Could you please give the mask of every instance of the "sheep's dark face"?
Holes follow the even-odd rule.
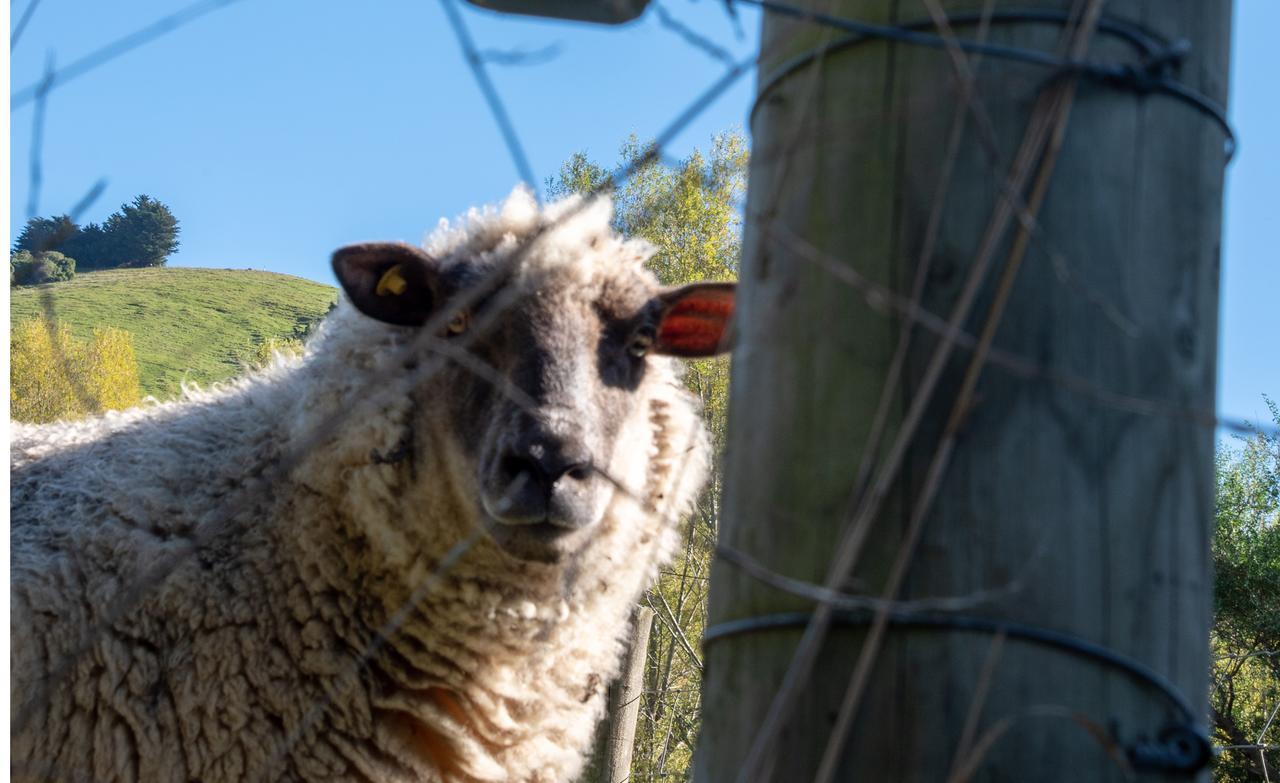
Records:
[[[334,254],[334,270],[351,300],[365,315],[390,324],[434,331],[423,338],[423,361],[445,356],[448,365],[432,384],[431,421],[445,421],[446,433],[467,465],[454,471],[475,504],[476,517],[497,544],[516,558],[554,563],[580,549],[591,537],[615,492],[643,489],[612,471],[633,451],[648,452],[649,416],[646,377],[651,355],[708,356],[721,351],[733,301],[732,284],[700,284],[662,291],[639,268],[589,274],[572,265],[533,269],[455,262],[444,265],[408,245],[371,244],[346,247]]]

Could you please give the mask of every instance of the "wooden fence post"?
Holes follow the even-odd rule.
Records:
[[[1207,113],[1169,95],[1089,80],[1063,80],[1043,66],[880,41],[845,44],[846,34],[799,19],[766,13],[762,43],[731,398],[722,545],[728,550],[713,570],[697,780],[811,780],[900,781],[983,780],[1120,781],[1167,727],[1186,720],[1159,690],[1098,659],[976,627],[905,627],[837,617],[767,744],[759,738],[805,629],[778,613],[812,611],[815,603],[766,583],[751,562],[778,574],[862,594],[910,599],[952,598],[942,615],[1032,626],[1093,643],[1149,667],[1173,685],[1203,724],[1207,694],[1213,434],[1219,244],[1224,163],[1222,130]],[[1141,30],[1190,46],[1171,78],[1221,104],[1226,98],[1231,8],[1228,0],[1057,0],[1032,3],[1038,14],[975,21],[986,4],[999,14],[1026,2],[945,2],[957,36],[1050,53],[1074,43],[1089,62],[1141,62]],[[806,0],[802,6],[884,25],[928,20],[939,0]],[[886,394],[904,328],[910,327],[900,381]],[[1044,12],[1083,10],[1085,24],[1046,21]],[[831,573],[836,551],[856,563],[848,580]],[[975,73],[973,110],[965,108],[966,68]],[[772,615],[772,628],[722,625]],[[1151,773],[1140,780],[1204,779],[1193,774]],[[826,751],[834,731],[847,721],[848,737]],[[877,421],[885,426],[875,448],[866,448]],[[867,524],[850,537],[850,516]]]
[[[633,614],[632,637],[619,677],[609,688],[606,717],[599,728],[595,752],[587,773],[587,780],[602,783],[623,783],[629,779],[638,719],[643,698],[645,666],[649,639],[655,614],[649,607],[637,607]]]

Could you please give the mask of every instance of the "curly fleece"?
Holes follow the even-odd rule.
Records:
[[[568,781],[579,774],[622,651],[630,608],[675,546],[674,520],[689,510],[706,474],[708,445],[693,398],[681,387],[673,361],[653,356],[610,466],[626,490],[615,491],[597,533],[580,556],[558,566],[514,560],[476,530],[474,503],[450,462],[448,439],[430,419],[411,468],[370,457],[397,449],[421,388],[394,367],[411,336],[363,317],[343,301],[297,359],[284,359],[240,381],[206,391],[187,389],[183,399],[74,423],[14,427],[11,448],[11,662],[12,772],[16,780]],[[441,227],[426,243],[432,253],[500,254],[537,235],[512,285],[580,284],[604,276],[652,279],[638,267],[650,251],[611,233],[609,205],[558,204],[541,210],[519,190],[498,209],[475,210],[459,225]],[[467,539],[476,542],[447,568],[446,556]],[[151,575],[178,564],[155,585]],[[378,629],[399,626],[384,642]]]

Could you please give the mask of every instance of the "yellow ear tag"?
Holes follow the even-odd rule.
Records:
[[[407,287],[407,282],[401,274],[402,264],[396,264],[390,268],[382,275],[377,284],[375,291],[376,295],[380,296],[395,295],[397,296],[403,293]]]

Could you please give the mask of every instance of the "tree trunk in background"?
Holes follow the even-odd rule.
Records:
[[[602,783],[622,783],[629,779],[636,731],[644,687],[644,673],[649,639],[655,614],[649,607],[637,607],[633,615],[632,636],[619,678],[609,687],[606,717],[598,729],[596,749],[584,780]]]
[[[1214,429],[1169,409],[1214,410],[1224,133],[1207,116],[1168,97],[1080,81],[1038,225],[994,335],[994,349],[1022,356],[1050,372],[1025,378],[993,365],[982,368],[898,598],[962,596],[1008,587],[962,613],[1038,626],[1083,638],[1144,662],[1171,681],[1205,720],[1211,602],[1208,545],[1212,518]],[[866,41],[784,75],[763,97],[755,113],[730,417],[722,543],[787,576],[823,584],[851,507],[863,452],[904,322],[849,284],[849,272],[910,297],[960,95],[952,59],[943,51]],[[1126,779],[1100,738],[1112,730],[1122,745],[1157,733],[1173,714],[1161,696],[1111,667],[1012,639],[996,645],[991,635],[889,627],[839,757],[835,780],[940,782],[971,760],[978,780],[1105,781]],[[966,116],[920,306],[946,320],[957,305],[1049,69],[971,56],[988,127]],[[705,782],[737,780],[804,629],[792,627],[733,635],[709,642],[696,777]],[[881,594],[974,353],[958,347],[949,358],[873,526],[846,590]],[[869,628],[833,625],[759,780],[813,780]],[[1103,12],[1192,44],[1175,78],[1220,103],[1226,100],[1231,8],[1228,0],[1112,0]],[[713,570],[710,624],[814,607],[757,580],[721,558]],[[759,81],[763,88],[795,56],[844,35],[806,22],[765,15]],[[884,460],[942,339],[916,326],[875,464]],[[810,0],[802,5],[873,23],[928,19],[922,0]],[[963,329],[981,334],[1019,226],[1016,218],[1002,233]],[[1054,52],[1063,33],[1056,24],[994,24],[992,42]],[[1090,61],[1131,62],[1138,56],[1125,40],[1099,30],[1087,50]],[[1155,414],[1061,381],[1064,374],[1116,395],[1156,401]],[[996,8],[1071,8],[1072,1],[997,1]],[[982,9],[975,1],[944,3],[948,14]],[[956,34],[976,39],[978,27],[965,24]],[[1140,780],[1188,780],[1158,773]]]

